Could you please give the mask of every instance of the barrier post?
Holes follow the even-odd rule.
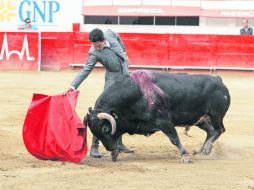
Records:
[[[80,23],[74,23],[73,22],[72,27],[73,32],[77,32],[80,31]]]

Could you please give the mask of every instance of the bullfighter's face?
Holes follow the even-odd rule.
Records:
[[[112,134],[112,130],[113,130],[110,122],[106,119],[98,118],[96,114],[89,113],[91,114],[87,114],[87,118],[84,124],[87,124],[93,134],[94,135],[101,140],[101,141],[105,148],[109,151],[113,151],[117,149],[117,138],[115,134]]]
[[[104,40],[102,41],[92,42],[93,45],[96,50],[98,51],[102,50],[105,46],[106,44],[106,40]]]

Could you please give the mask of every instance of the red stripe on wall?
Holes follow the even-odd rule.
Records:
[[[210,17],[243,18],[241,17],[250,18],[254,18],[254,10],[233,10],[203,9],[199,7],[183,6],[84,6],[83,9],[82,13],[83,15],[87,15],[106,16],[104,15],[113,16],[195,16]]]

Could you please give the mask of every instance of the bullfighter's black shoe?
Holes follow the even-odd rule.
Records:
[[[99,139],[97,137],[93,136],[91,148],[90,153],[90,157],[95,158],[101,158],[102,156],[99,151],[98,149],[99,147]]]
[[[124,145],[122,141],[122,135],[118,140],[118,151],[121,153],[135,153],[133,152],[135,151],[131,150]]]

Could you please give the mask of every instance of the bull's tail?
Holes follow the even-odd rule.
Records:
[[[218,75],[216,77],[218,81],[223,82],[221,77]]]

